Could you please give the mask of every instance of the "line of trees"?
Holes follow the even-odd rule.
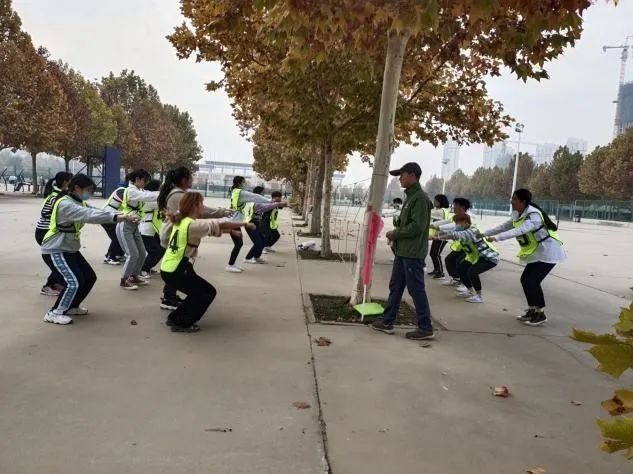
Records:
[[[117,146],[122,150],[123,164],[126,168],[141,167],[160,172],[177,165],[193,166],[202,157],[193,122],[188,113],[168,104],[162,104],[156,90],[132,71],[123,70],[118,76],[111,73],[99,82],[91,82],[62,60],[54,60],[44,47],[35,48],[29,34],[22,30],[21,20],[13,9],[11,0],[0,0],[0,102],[2,109],[0,116],[0,148],[24,149],[31,154],[33,183],[37,192],[37,154],[43,152],[63,157],[67,170],[70,159],[85,160],[92,154],[107,145]]]
[[[491,144],[506,137],[504,130],[512,121],[499,103],[488,96],[485,79],[506,70],[523,80],[548,78],[544,64],[557,57],[582,35],[582,16],[590,3],[585,0],[566,0],[562,2],[530,2],[514,0],[401,0],[394,2],[379,0],[322,0],[317,2],[273,0],[248,2],[229,2],[222,0],[180,0],[185,21],[169,37],[179,56],[220,63],[224,74],[223,80],[209,83],[209,90],[224,89],[233,101],[234,115],[239,125],[255,146],[255,166],[261,174],[292,180],[294,188],[304,197],[303,210],[312,209],[312,230],[321,229],[323,256],[330,255],[329,222],[332,171],[344,167],[348,156],[355,152],[372,162],[373,172],[368,201],[373,209],[380,212],[387,186],[390,158],[397,144],[424,141],[435,145],[448,140]],[[351,298],[353,305],[362,298],[361,265],[357,265]],[[357,259],[364,262],[370,212],[366,211]]]
[[[520,153],[516,187],[528,187],[536,198],[543,200],[551,199],[569,202],[581,199],[598,199],[633,200],[633,128],[630,128],[606,146],[598,147],[584,158],[580,152],[572,153],[565,147],[560,147],[555,153],[550,163],[536,165],[529,154]],[[465,175],[461,170],[457,170],[446,183],[445,193],[452,196],[464,196],[474,199],[509,199],[512,183],[515,158],[507,168],[479,168],[470,176]],[[440,194],[443,188],[443,179],[433,175],[426,183],[424,189],[431,195]]]

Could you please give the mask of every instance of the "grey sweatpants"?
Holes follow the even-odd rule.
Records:
[[[126,255],[126,260],[123,269],[122,277],[127,278],[133,275],[139,275],[142,269],[147,253],[137,223],[121,222],[116,225],[116,234],[119,242]]]

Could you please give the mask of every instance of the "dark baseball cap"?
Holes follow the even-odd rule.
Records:
[[[415,174],[417,178],[420,178],[422,172],[420,167],[417,163],[413,162],[409,162],[402,166],[400,169],[392,170],[388,173],[393,176],[398,176],[405,172],[411,173]]]

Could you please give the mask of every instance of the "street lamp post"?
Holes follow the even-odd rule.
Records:
[[[518,136],[517,152],[515,160],[513,178],[511,194],[511,198],[514,193],[516,189],[518,172],[519,161],[521,140],[521,134],[524,129],[524,124],[518,123],[515,126],[515,132],[517,132]],[[512,208],[510,205],[510,212],[512,212]]]

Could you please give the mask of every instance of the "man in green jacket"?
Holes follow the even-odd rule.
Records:
[[[434,335],[428,299],[425,289],[423,263],[428,251],[428,238],[432,203],[420,185],[421,167],[416,163],[406,163],[401,169],[390,171],[391,176],[399,176],[400,185],[405,189],[406,198],[401,210],[399,226],[385,235],[394,245],[395,256],[389,288],[390,292],[386,308],[382,318],[373,323],[373,329],[389,334],[394,334],[394,321],[406,286],[413,300],[417,315],[418,330],[406,333],[407,338],[415,340],[422,340],[433,339]]]

